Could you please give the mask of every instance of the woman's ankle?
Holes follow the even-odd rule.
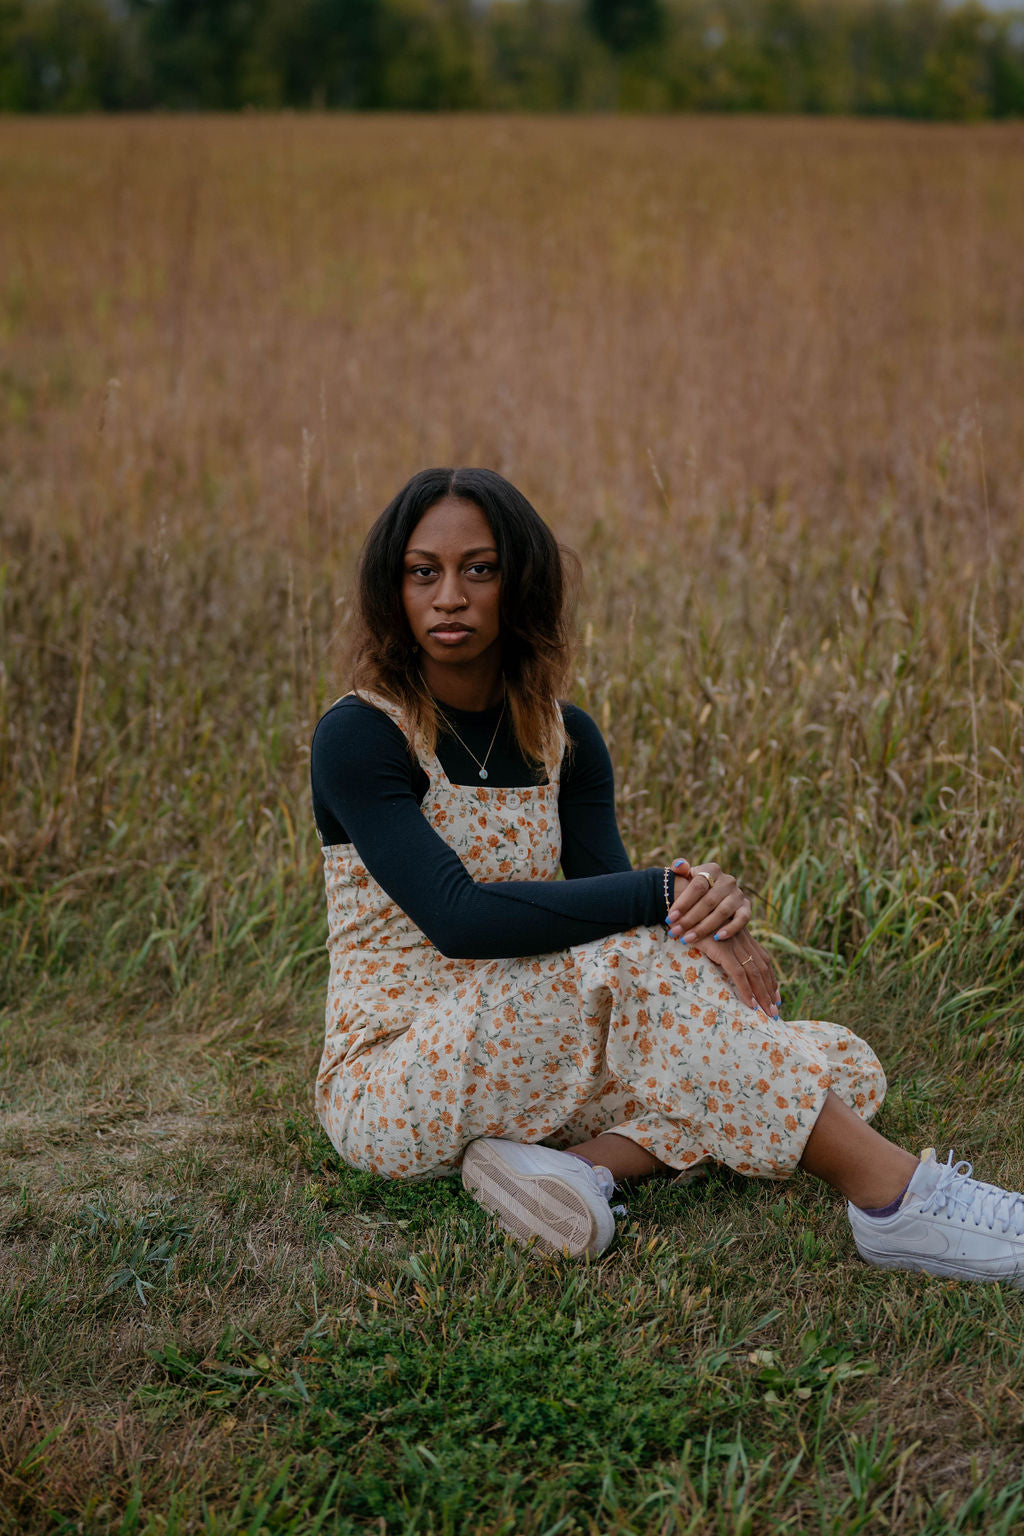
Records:
[[[674,1171],[647,1149],[623,1135],[607,1132],[591,1140],[567,1149],[573,1154],[592,1164],[608,1168],[617,1185],[670,1175]]]
[[[805,1146],[800,1167],[828,1183],[860,1209],[883,1209],[904,1192],[918,1165],[917,1158],[879,1134],[847,1104],[830,1091]]]

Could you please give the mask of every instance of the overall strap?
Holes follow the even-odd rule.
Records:
[[[448,783],[447,776],[436,754],[428,751],[418,732],[413,729],[402,706],[384,696],[371,691],[352,690],[346,697],[353,696],[371,705],[386,715],[395,723],[412,746],[417,761],[432,783]]]

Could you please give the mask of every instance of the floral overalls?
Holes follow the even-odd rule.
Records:
[[[662,927],[635,928],[575,947],[533,957],[478,960],[446,959],[372,878],[351,843],[323,847],[328,908],[330,969],[325,1042],[316,1085],[316,1112],[343,1161],[394,1178],[439,1177],[457,1170],[467,1143],[479,1136],[493,1136],[565,1147],[612,1130],[635,1141],[681,1172],[711,1159],[749,1176],[784,1177],[794,1170],[829,1087],[868,1119],[882,1103],[885,1077],[872,1049],[846,1028],[822,1022],[783,1023],[739,1004],[719,971],[696,949],[671,941]],[[417,743],[417,757],[430,782],[421,810],[477,881],[554,880],[559,866],[558,773],[546,785],[511,789],[450,784],[436,756]],[[376,695],[363,697],[409,733],[399,708]]]

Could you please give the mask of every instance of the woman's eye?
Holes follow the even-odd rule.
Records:
[[[467,575],[477,579],[486,579],[498,573],[498,568],[496,564],[488,562],[474,562],[469,566],[464,568]],[[436,568],[428,565],[418,565],[404,568],[406,576],[414,579],[423,581],[435,579],[439,574]]]

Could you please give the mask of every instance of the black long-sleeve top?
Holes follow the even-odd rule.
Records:
[[[454,958],[495,958],[550,953],[633,927],[662,922],[666,914],[663,868],[632,870],[615,820],[613,771],[605,743],[593,719],[572,705],[562,707],[566,729],[572,744],[561,774],[558,800],[564,881],[475,882],[458,856],[429,824],[420,808],[430,780],[410,754],[404,734],[388,716],[362,700],[348,695],[324,714],[313,735],[311,773],[314,816],[324,845],[351,843],[375,880],[444,955]],[[440,734],[436,754],[452,783],[475,785],[501,714],[501,708],[472,712],[445,707],[444,714],[471,751],[450,733]],[[488,787],[533,787],[539,782],[537,769],[523,757],[506,713],[487,761]]]

